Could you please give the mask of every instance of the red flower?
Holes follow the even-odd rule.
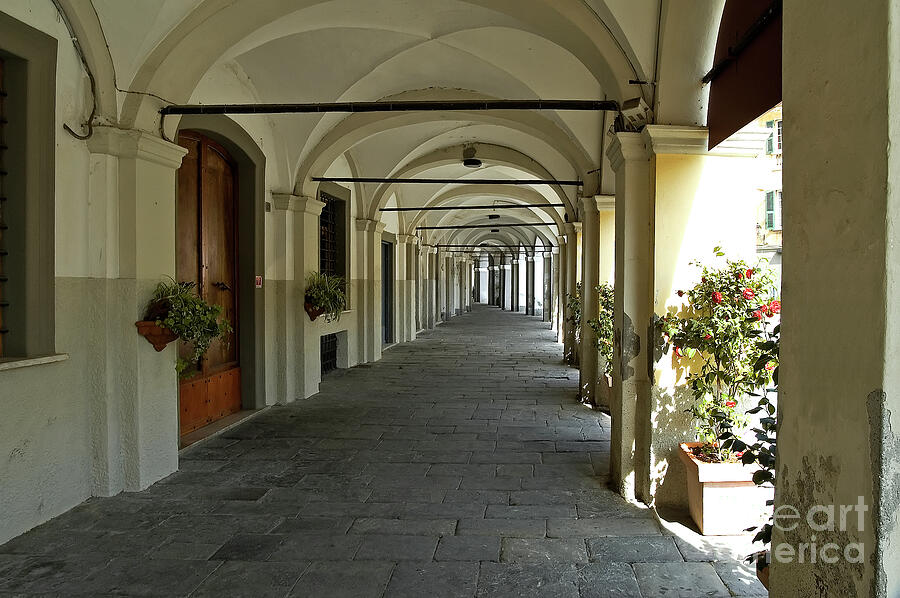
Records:
[[[751,268],[746,270],[744,276],[748,279],[752,278],[752,277],[754,273],[754,269]]]
[[[726,401],[725,404],[726,407],[731,408],[737,407],[736,406],[736,402],[734,401]]]
[[[717,291],[712,293],[712,299],[714,303],[719,304],[722,302],[722,293]]]
[[[741,451],[734,453],[734,456],[739,459],[743,457],[744,451]]]
[[[677,290],[676,292],[677,296],[682,297],[684,295],[684,291],[682,290]]]
[[[707,340],[711,339],[712,337],[711,335],[707,334],[705,336],[704,334],[704,339]]]
[[[771,371],[775,369],[775,364],[771,362],[767,364],[766,363],[765,369]]]
[[[744,278],[744,273],[742,272],[738,272],[736,276],[739,280]]]
[[[781,310],[781,302],[777,300],[773,300],[768,306],[768,309],[774,314],[779,314]]]
[[[765,317],[762,311],[758,309],[753,312],[752,313],[753,316],[757,318],[757,320],[762,321]]]
[[[674,349],[674,352],[677,357],[683,357],[683,353],[680,347],[676,346]]]
[[[755,294],[753,290],[748,288],[745,288],[742,293],[743,298],[748,300],[752,300],[755,296]]]

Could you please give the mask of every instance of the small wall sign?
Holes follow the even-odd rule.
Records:
[[[258,275],[256,276],[255,277],[255,288],[260,290],[263,286],[263,276]]]

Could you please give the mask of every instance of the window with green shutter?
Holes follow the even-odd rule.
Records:
[[[765,218],[765,225],[767,230],[773,230],[775,227],[775,192],[773,191],[766,192],[765,211],[766,209]]]
[[[766,154],[774,154],[774,130],[768,136],[766,143]],[[775,121],[766,121],[766,127],[770,129],[774,129],[774,128]]]

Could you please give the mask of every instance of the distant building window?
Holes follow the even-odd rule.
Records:
[[[782,202],[782,191],[767,191],[765,198],[765,228],[768,230],[782,230],[781,216]]]
[[[766,122],[766,127],[771,130],[766,143],[766,153],[770,155],[781,152],[783,141],[783,121],[779,119],[780,120],[771,120]]]

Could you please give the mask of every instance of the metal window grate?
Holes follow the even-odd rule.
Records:
[[[5,248],[5,232],[8,228],[4,212],[6,197],[6,179],[8,175],[5,165],[5,154],[7,150],[7,144],[5,126],[7,122],[5,108],[7,93],[4,78],[4,62],[0,57],[0,357],[4,357],[4,335],[9,332],[5,324],[4,313],[5,309],[10,304],[5,299],[6,284],[8,280],[6,273],[6,260],[8,253]]]
[[[337,239],[337,216],[339,200],[325,193],[321,193],[321,199],[325,204],[320,217],[320,273],[327,275],[337,275],[337,258],[338,254]]]
[[[337,334],[329,334],[321,337],[320,343],[321,355],[321,372],[323,376],[337,368]]]

